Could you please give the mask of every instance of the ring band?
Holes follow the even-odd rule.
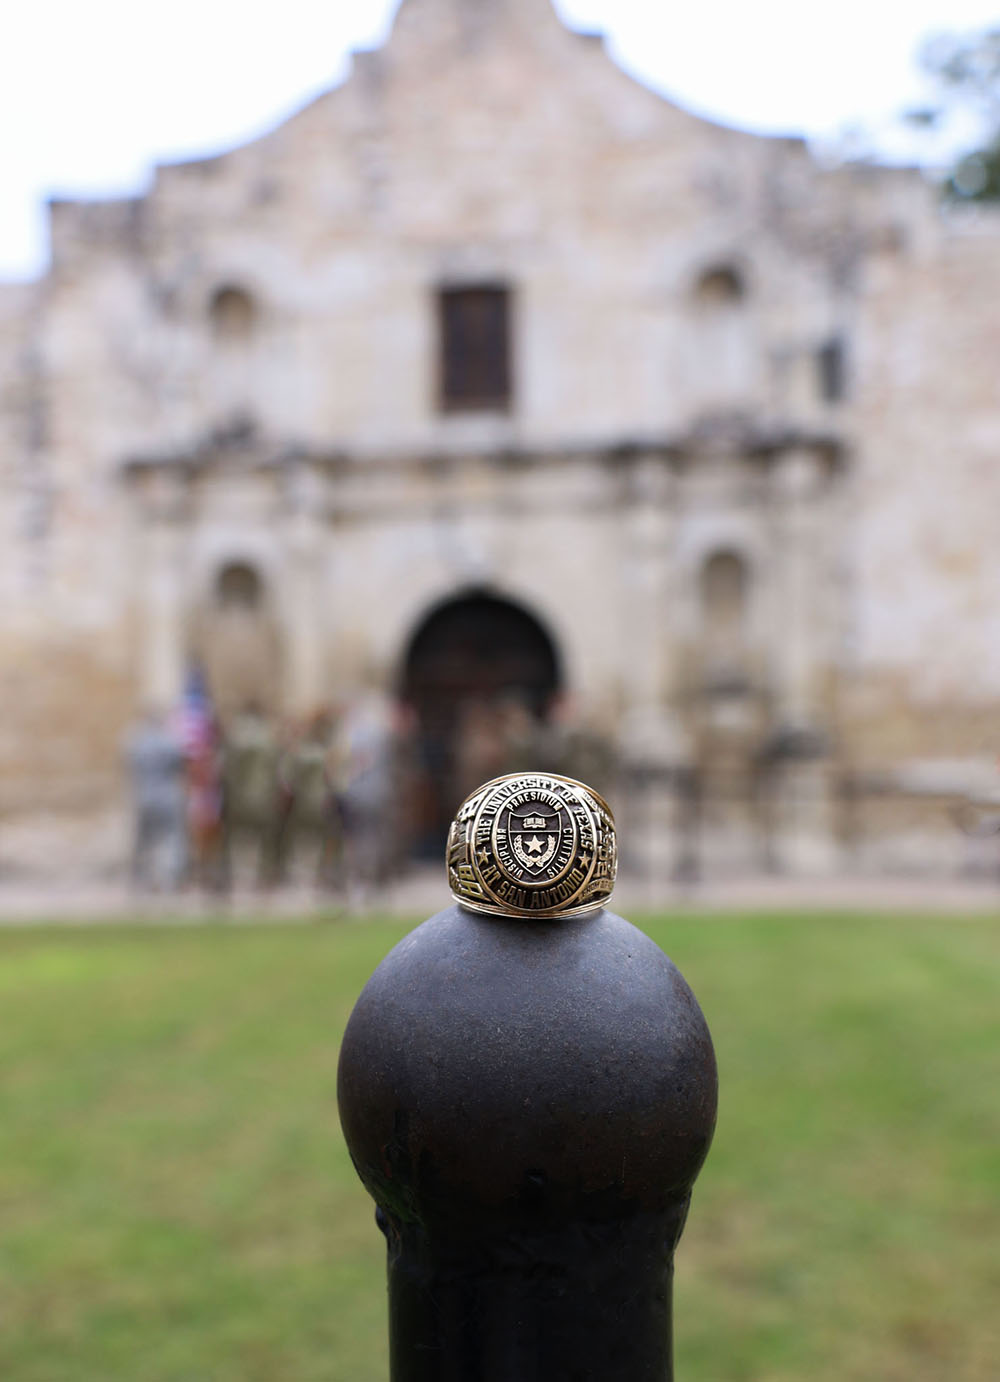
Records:
[[[450,828],[447,849],[447,870],[452,895],[463,907],[484,915],[539,918],[579,916],[602,908],[612,893],[617,869],[617,844],[613,813],[602,797],[591,788],[573,779],[550,773],[515,773],[493,779],[465,798]]]

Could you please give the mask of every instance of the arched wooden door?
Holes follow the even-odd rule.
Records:
[[[546,719],[561,681],[559,658],[553,639],[534,615],[516,603],[480,591],[455,598],[434,608],[414,632],[404,661],[401,697],[413,710],[416,721],[415,839],[418,852],[431,855],[440,849],[455,808],[467,793],[492,775],[512,769],[512,756],[526,752],[534,729]]]

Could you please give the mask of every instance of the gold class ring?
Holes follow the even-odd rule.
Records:
[[[539,918],[577,916],[600,909],[612,894],[617,868],[617,844],[613,814],[604,799],[585,784],[556,774],[527,772],[503,775],[481,786],[463,801],[450,828],[447,849],[447,870],[452,895],[464,908],[487,915]]]

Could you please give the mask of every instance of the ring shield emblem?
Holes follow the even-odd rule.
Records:
[[[517,804],[502,808],[498,814],[495,829],[497,855],[505,872],[519,883],[529,885],[553,879],[571,855],[574,824],[565,805],[552,795],[536,789],[525,802],[516,798]]]
[[[594,790],[575,780],[548,773],[521,773],[494,779],[469,796],[459,809],[449,835],[448,870],[453,896],[469,909],[494,915],[543,917],[580,914],[600,908],[613,888],[617,857],[614,823],[609,807]]]
[[[508,837],[514,854],[517,860],[530,876],[538,875],[551,861],[562,839],[563,831],[559,815],[544,813],[540,803],[532,803],[519,813],[510,812],[508,822]],[[554,821],[556,828],[551,828]]]

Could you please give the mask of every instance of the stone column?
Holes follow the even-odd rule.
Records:
[[[294,715],[310,714],[328,699],[325,662],[322,574],[322,559],[325,507],[325,487],[322,476],[314,469],[298,464],[290,476],[286,524],[287,580],[283,601],[286,638],[286,673],[285,708]]]
[[[673,478],[661,459],[646,456],[636,466],[633,505],[625,520],[623,555],[625,603],[622,613],[622,659],[625,708],[621,744],[629,816],[630,858],[653,888],[675,876],[680,836],[678,787],[689,756],[685,738],[671,701],[675,669],[673,665],[670,579],[673,530]]]
[[[798,875],[830,873],[837,865],[832,798],[832,740],[823,701],[822,677],[829,662],[830,636],[829,504],[824,506],[827,478],[822,457],[813,451],[798,448],[779,459],[775,474],[778,539],[775,555],[778,563],[777,636],[774,648],[776,713],[770,793],[772,805],[774,863],[780,871]]]
[[[185,637],[185,559],[190,503],[186,474],[178,466],[164,465],[148,478],[142,493],[139,539],[142,545],[143,577],[140,610],[140,691],[143,705],[165,712],[176,704],[183,689],[187,649]]]

